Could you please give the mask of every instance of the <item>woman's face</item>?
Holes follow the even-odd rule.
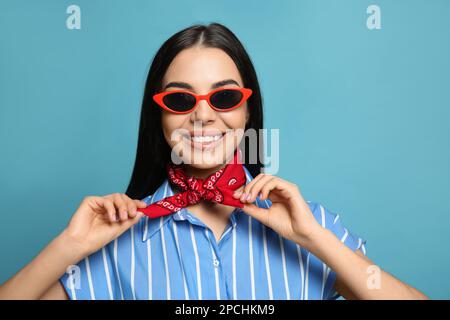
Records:
[[[230,159],[242,138],[242,134],[248,117],[247,101],[239,107],[230,111],[218,112],[211,108],[206,100],[200,100],[194,110],[187,114],[175,114],[165,110],[162,111],[162,127],[165,138],[172,149],[193,172],[197,169],[214,169],[221,166]],[[167,70],[162,82],[162,91],[178,90],[182,89],[198,94],[206,94],[217,88],[230,88],[243,87],[243,82],[236,66],[232,59],[222,50],[215,48],[207,48],[198,46],[181,51],[173,60]]]

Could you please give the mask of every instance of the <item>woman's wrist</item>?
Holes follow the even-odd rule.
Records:
[[[295,242],[299,244],[299,245],[312,253],[318,248],[320,243],[324,241],[325,238],[326,240],[326,234],[330,231],[324,228],[319,224],[314,224],[307,233],[301,236],[297,236],[296,240]]]
[[[76,263],[82,259],[89,254],[89,249],[85,245],[76,240],[66,229],[58,235],[55,239],[56,245],[60,248],[64,250],[65,254],[67,254],[67,260],[73,260],[73,263]]]

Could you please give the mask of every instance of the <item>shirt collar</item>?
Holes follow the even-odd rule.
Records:
[[[142,241],[145,241],[150,238],[161,229],[161,227],[171,219],[178,221],[187,220],[193,224],[205,226],[201,221],[192,214],[185,208],[184,208],[179,211],[178,212],[157,218],[152,219],[146,216],[143,218],[144,220],[142,224]],[[167,178],[165,180],[152,195],[142,199],[148,205],[158,201],[168,196],[172,196],[174,192]],[[242,208],[237,208],[232,213],[230,217],[233,227],[235,227],[237,222],[236,215],[242,212]],[[248,184],[253,178],[245,165],[243,166],[246,176],[246,184]],[[261,201],[258,197],[255,203],[258,207],[268,207],[268,201]]]

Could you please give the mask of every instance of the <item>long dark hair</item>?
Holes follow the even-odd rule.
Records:
[[[171,149],[163,135],[161,124],[161,110],[153,100],[152,96],[161,90],[163,76],[172,61],[180,51],[198,45],[220,49],[229,55],[236,65],[243,80],[244,87],[252,89],[253,93],[248,101],[249,115],[245,130],[252,128],[256,130],[258,142],[258,156],[263,146],[259,132],[263,125],[263,118],[262,99],[256,73],[250,58],[240,41],[227,27],[217,23],[212,23],[208,25],[194,25],[178,32],[165,41],[154,57],[146,81],[141,111],[137,152],[133,172],[126,193],[131,199],[142,199],[149,195],[153,194],[166,177],[165,165],[171,160]],[[244,153],[245,166],[254,177],[260,173],[263,165],[258,157],[257,163],[249,163],[249,147],[246,142]]]

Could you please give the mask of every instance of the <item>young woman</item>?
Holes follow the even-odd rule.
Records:
[[[55,239],[31,262],[0,288],[0,298],[26,299],[333,299],[342,296],[348,299],[424,299],[425,295],[378,268],[365,255],[365,241],[349,231],[342,225],[340,217],[319,204],[304,200],[297,185],[275,176],[261,173],[262,162],[243,164],[245,182],[234,191],[232,198],[243,205],[230,206],[218,201],[196,201],[170,214],[152,218],[140,212],[149,205],[183,192],[169,176],[165,165],[172,163],[171,152],[176,149],[184,163],[181,167],[186,177],[207,179],[228,166],[233,155],[239,154],[248,160],[249,145],[239,152],[242,136],[235,134],[238,130],[261,129],[263,122],[261,94],[253,65],[242,44],[230,30],[219,24],[214,23],[206,26],[198,25],[180,31],[167,40],[156,54],[148,74],[142,106],[137,153],[133,174],[126,194],[86,197],[63,232]],[[187,161],[193,154],[202,156],[200,162]],[[174,138],[174,133],[181,129],[187,134]],[[194,130],[199,124],[200,134]]]

